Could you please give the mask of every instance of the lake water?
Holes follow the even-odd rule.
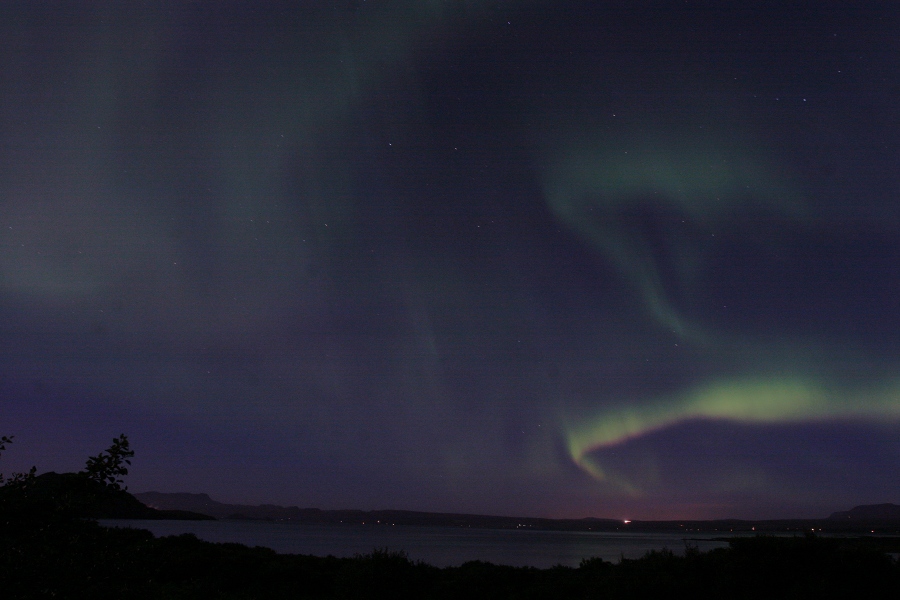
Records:
[[[622,558],[639,558],[649,551],[667,548],[677,553],[683,553],[687,543],[703,551],[728,545],[711,539],[724,534],[708,534],[650,533],[570,532],[523,530],[502,530],[438,527],[407,527],[384,525],[330,525],[245,521],[167,521],[101,520],[102,525],[146,529],[158,536],[192,533],[201,539],[213,542],[231,542],[271,548],[277,552],[323,556],[351,557],[356,554],[366,554],[377,548],[406,552],[411,560],[420,560],[437,567],[458,566],[467,561],[478,560],[507,565],[546,568],[558,565],[577,567],[583,558],[597,557],[616,563]]]

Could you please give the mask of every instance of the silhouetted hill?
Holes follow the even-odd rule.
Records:
[[[167,510],[172,509],[193,511],[219,518],[227,517],[229,513],[227,507],[236,505],[228,505],[212,500],[208,494],[174,493],[169,494],[155,492],[135,493],[137,499],[147,506],[159,510]]]
[[[900,522],[900,505],[885,503],[886,504],[866,505],[857,506],[847,511],[833,512],[829,519],[833,520],[842,520],[854,522],[891,522],[895,521]]]
[[[393,510],[364,511],[360,510],[323,510],[316,508],[285,507],[276,505],[242,505],[219,503],[205,494],[144,492],[135,495],[139,500],[152,507],[165,510],[177,509],[198,512],[223,519],[265,520],[309,523],[358,524],[380,524],[469,527],[508,529],[524,528],[554,530],[598,530],[622,525],[622,521],[609,519],[551,519],[524,517],[515,517]]]
[[[181,519],[202,520],[211,519],[207,515],[180,510],[160,511],[146,506],[127,491],[114,489],[90,478],[81,473],[65,473],[47,472],[35,477],[24,492],[10,487],[0,487],[0,499],[16,500],[31,513],[60,513],[83,518],[146,519]]]

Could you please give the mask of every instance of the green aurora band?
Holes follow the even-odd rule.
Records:
[[[568,449],[573,460],[584,470],[600,481],[608,481],[634,491],[627,482],[615,481],[591,455],[598,450],[623,444],[632,439],[691,420],[723,420],[751,424],[770,424],[846,420],[881,422],[900,420],[900,381],[892,381],[875,387],[851,389],[829,384],[814,378],[789,377],[757,378],[727,380],[698,386],[683,393],[641,405],[629,404],[605,410],[568,428]]]
[[[761,153],[727,140],[689,132],[672,130],[649,137],[637,135],[621,136],[602,145],[576,145],[550,162],[545,178],[545,195],[550,208],[557,219],[602,254],[637,290],[648,313],[663,326],[685,340],[704,341],[708,336],[679,314],[667,297],[649,241],[629,227],[624,213],[638,203],[667,205],[697,228],[714,233],[716,226],[735,218],[740,210],[752,210],[773,213],[789,219],[801,219],[805,212],[800,196]],[[698,254],[682,246],[672,257],[686,269],[691,268],[685,256]]]
[[[637,292],[649,317],[687,345],[706,353],[736,353],[748,360],[764,349],[748,340],[730,337],[684,317],[669,299],[661,276],[660,249],[639,229],[628,223],[628,210],[642,203],[651,210],[664,210],[690,223],[692,229],[712,236],[718,227],[740,227],[743,214],[775,214],[783,222],[800,224],[810,215],[801,195],[764,152],[739,143],[737,136],[688,133],[683,129],[662,126],[650,137],[644,134],[600,136],[588,141],[576,133],[545,154],[545,195],[554,216],[610,263]],[[720,420],[750,424],[778,424],[850,419],[869,421],[900,421],[900,380],[865,388],[843,386],[804,374],[805,368],[773,376],[751,366],[745,376],[715,378],[658,398],[607,399],[594,411],[571,413],[562,420],[571,459],[594,478],[635,497],[641,493],[634,483],[603,468],[596,452],[621,445],[633,439],[692,420]],[[695,276],[703,260],[701,249],[673,236],[665,258],[678,277]],[[769,344],[769,352],[779,352]]]

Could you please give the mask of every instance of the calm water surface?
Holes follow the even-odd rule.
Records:
[[[729,534],[699,534],[647,533],[567,532],[522,530],[502,530],[436,527],[407,527],[384,525],[332,525],[237,521],[165,521],[101,520],[103,525],[146,529],[158,536],[192,533],[201,539],[213,542],[231,542],[270,548],[280,553],[287,553],[345,557],[368,553],[375,549],[404,550],[412,560],[420,560],[439,567],[458,566],[466,561],[480,560],[498,564],[547,568],[559,564],[576,568],[583,558],[598,557],[617,563],[621,557],[638,558],[649,551],[667,548],[677,553],[683,553],[686,543],[703,551],[728,545],[711,539]]]

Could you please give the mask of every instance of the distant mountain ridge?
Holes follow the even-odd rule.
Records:
[[[857,506],[847,511],[841,511],[833,513],[829,516],[829,519],[838,520],[861,521],[900,521],[900,505],[885,503],[886,504],[866,505]]]
[[[604,526],[622,525],[622,521],[610,519],[554,519],[425,512],[396,510],[363,511],[359,510],[325,510],[314,508],[285,507],[276,505],[242,505],[219,503],[206,494],[144,492],[134,496],[148,506],[160,510],[185,510],[209,515],[221,519],[265,520],[309,523],[378,524],[432,526],[450,526],[513,529],[521,528],[559,530],[596,530]]]
[[[208,515],[220,519],[300,520],[316,520],[316,516],[324,511],[315,508],[301,509],[295,506],[287,507],[275,505],[243,505],[222,503],[214,500],[206,493],[163,493],[151,491],[134,495],[135,497],[147,506],[159,510],[188,510]]]
[[[560,519],[497,516],[393,510],[364,511],[360,510],[325,510],[314,508],[287,507],[268,504],[254,506],[222,503],[214,500],[207,494],[146,492],[135,494],[136,498],[148,506],[160,510],[180,510],[204,514],[220,519],[259,520],[310,523],[427,526],[576,531],[709,531],[733,532],[770,531],[871,531],[873,527],[886,531],[900,532],[900,506],[892,504],[858,506],[848,511],[836,512],[826,519],[790,519],[759,521],[728,519],[704,521],[626,521],[600,518]]]

